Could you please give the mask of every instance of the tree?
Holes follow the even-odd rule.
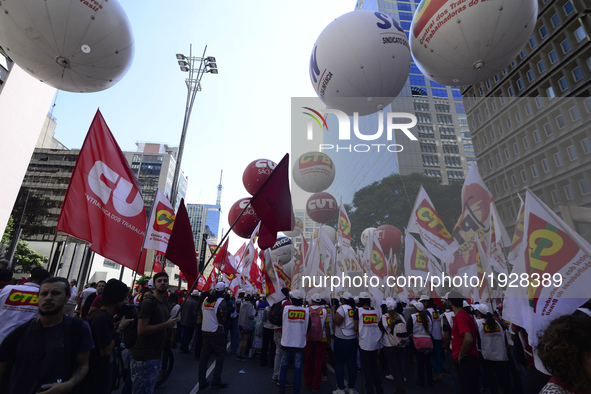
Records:
[[[449,185],[441,185],[434,179],[418,173],[402,176],[397,174],[386,177],[379,181],[365,187],[355,193],[352,205],[345,205],[350,217],[352,232],[352,244],[356,247],[360,246],[361,233],[368,227],[378,227],[384,224],[389,224],[394,226],[404,233],[404,229],[407,225],[413,205],[421,185],[425,188],[445,226],[451,232],[461,213],[461,183],[453,183]]]
[[[145,274],[140,277],[141,278],[136,279],[135,284],[142,286],[142,287],[147,284],[152,277],[151,275]]]
[[[19,241],[13,259],[13,266],[21,266],[20,273],[27,273],[36,266],[41,266],[47,262],[47,256],[42,255],[31,249],[26,241]],[[12,216],[11,216],[2,237],[2,245],[10,245],[14,232],[14,221]]]
[[[5,245],[9,245],[11,241],[12,234],[14,231],[14,220],[12,216],[10,216],[3,235],[2,238],[0,246]]]

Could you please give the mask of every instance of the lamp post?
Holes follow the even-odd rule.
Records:
[[[182,54],[176,54],[176,58],[178,62],[181,71],[190,73],[185,80],[187,88],[187,95],[185,112],[180,142],[177,155],[174,175],[171,193],[171,204],[175,210],[176,208],[177,197],[179,184],[180,169],[184,147],[185,139],[191,113],[197,92],[202,90],[200,83],[201,79],[205,73],[218,74],[217,64],[215,57],[205,57],[207,47],[206,45],[202,57],[196,57],[192,56],[192,45],[190,45],[189,57]]]

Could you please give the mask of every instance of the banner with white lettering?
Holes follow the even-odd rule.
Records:
[[[101,113],[97,110],[77,160],[64,201],[57,226],[58,230],[91,243],[91,250],[120,264],[135,271],[139,260],[147,222],[145,208],[140,185],[108,127]]]

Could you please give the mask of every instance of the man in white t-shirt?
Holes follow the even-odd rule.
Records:
[[[0,344],[5,337],[17,327],[31,319],[39,317],[38,302],[38,295],[40,284],[51,275],[48,271],[40,267],[36,267],[31,270],[31,276],[29,282],[22,285],[9,285],[4,287],[0,293]]]
[[[299,394],[301,386],[301,380],[304,358],[304,349],[306,345],[306,336],[309,326],[309,317],[310,313],[308,308],[303,307],[303,293],[299,290],[294,290],[290,293],[291,305],[284,306],[283,310],[282,321],[281,344],[283,355],[281,362],[281,366],[279,380],[280,394],[285,393],[287,370],[292,361],[294,364],[293,394]]]
[[[378,353],[381,343],[382,335],[378,323],[381,318],[381,311],[378,311],[371,307],[371,299],[369,293],[363,291],[359,296],[359,303],[361,307],[354,314],[355,325],[359,338],[359,343],[361,367],[366,387],[366,392],[371,394],[375,392],[379,394],[383,393],[380,371],[378,364]]]

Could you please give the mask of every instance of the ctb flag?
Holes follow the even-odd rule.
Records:
[[[175,218],[174,210],[170,202],[158,187],[155,197],[146,237],[144,243],[144,248],[159,251],[165,253],[171,236]]]
[[[110,131],[100,111],[97,110],[77,160],[64,201],[57,226],[58,230],[91,243],[90,249],[103,256],[135,271],[137,267],[146,228],[146,214],[140,185],[129,166],[122,152]]]

